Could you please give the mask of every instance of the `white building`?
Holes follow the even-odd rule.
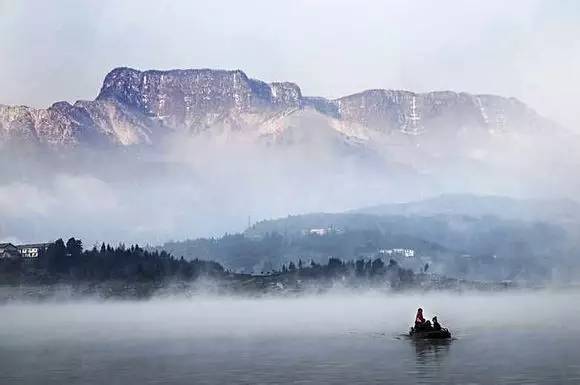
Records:
[[[40,244],[31,244],[21,245],[17,246],[20,254],[23,258],[38,258],[38,257],[41,252],[46,250],[50,244],[51,243],[44,243]]]
[[[314,235],[320,235],[320,236],[328,234],[330,231],[330,229],[324,228],[314,228],[309,230],[309,234]]]
[[[383,249],[379,250],[379,254],[398,257],[412,258],[415,257],[415,250],[413,249],[399,248],[396,248],[392,249]]]
[[[330,234],[340,234],[344,232],[344,230],[339,228],[337,228],[331,225],[330,227],[324,228],[312,228],[304,230],[301,232],[305,235],[315,235],[322,236]]]

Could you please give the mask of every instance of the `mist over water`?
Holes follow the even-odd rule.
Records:
[[[275,296],[258,298],[230,297],[199,295],[187,299],[167,297],[135,302],[127,301],[85,301],[7,304],[3,306],[3,323],[19,326],[1,333],[21,332],[29,338],[52,339],[77,337],[94,338],[93,331],[113,339],[158,337],[165,336],[204,338],[211,337],[241,337],[337,334],[348,332],[397,334],[406,332],[413,320],[417,308],[422,307],[427,315],[437,315],[440,321],[458,334],[478,329],[548,327],[567,328],[566,314],[580,309],[580,291],[552,291],[512,292],[501,294],[436,292],[385,295],[379,292],[353,292],[338,290],[328,294],[301,296],[292,298]]]
[[[291,298],[249,298],[193,297],[189,299],[156,299],[140,302],[82,302],[3,305],[0,333],[0,380],[3,384],[112,383],[136,384],[161,382],[174,384],[197,383],[217,384],[230,382],[243,383],[476,383],[491,384],[558,383],[573,384],[580,379],[579,324],[570,321],[570,315],[580,312],[580,291],[538,291],[501,294],[463,293],[426,293],[386,295],[372,292],[354,294],[347,292]],[[432,345],[408,340],[405,336],[419,306],[423,306],[427,317],[437,315],[441,323],[452,331],[455,338],[448,343]]]

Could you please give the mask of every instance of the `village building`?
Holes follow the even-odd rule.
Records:
[[[20,253],[18,247],[17,247],[11,243],[0,243],[0,259],[9,258],[16,258],[20,257]]]
[[[0,243],[0,259],[5,258],[26,258],[27,260],[37,258],[39,257],[41,253],[47,249],[51,243],[43,243],[31,244],[15,245],[11,243]]]
[[[344,230],[337,228],[332,225],[330,227],[324,228],[313,228],[302,230],[302,234],[305,235],[313,235],[322,236],[332,234],[340,234],[344,232]]]
[[[45,251],[51,243],[40,243],[38,244],[30,244],[20,245],[16,247],[18,248],[20,255],[24,258],[38,258],[41,252]]]
[[[322,236],[327,234],[331,231],[329,229],[325,228],[312,228],[311,230],[310,228],[308,233],[312,235],[317,235]]]

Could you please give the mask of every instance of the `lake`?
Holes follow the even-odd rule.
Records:
[[[580,309],[580,293],[573,291],[536,291],[498,294],[468,293],[395,294],[339,292],[327,295],[290,298],[265,298],[257,299],[202,297],[182,298],[161,298],[140,302],[101,302],[97,301],[6,304],[0,307],[0,384],[374,384],[580,384],[580,325],[575,319]],[[446,343],[417,342],[404,337],[418,306],[423,306],[427,316],[438,315],[439,320],[454,333],[454,339]]]

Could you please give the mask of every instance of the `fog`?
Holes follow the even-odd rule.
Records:
[[[35,149],[8,145],[0,149],[0,241],[37,242],[72,236],[83,238],[87,247],[98,242],[156,244],[166,241],[243,231],[250,222],[308,212],[339,212],[376,204],[419,200],[445,193],[495,194],[521,198],[575,199],[580,193],[578,120],[575,107],[579,56],[577,3],[562,1],[485,1],[401,2],[291,1],[271,3],[262,1],[236,2],[222,0],[216,3],[143,1],[84,3],[62,0],[40,6],[32,1],[2,2],[0,30],[0,103],[46,106],[57,100],[93,99],[106,73],[118,65],[145,69],[192,68],[241,68],[251,77],[272,81],[295,81],[306,95],[337,97],[371,88],[404,89],[415,91],[449,90],[516,96],[540,113],[567,128],[532,136],[507,127],[504,134],[492,137],[466,127],[456,138],[434,130],[435,136],[419,140],[394,134],[382,139],[369,134],[370,147],[364,150],[355,143],[348,146],[330,123],[315,114],[299,113],[299,119],[285,122],[290,129],[268,142],[260,131],[247,127],[237,134],[219,126],[206,130],[216,136],[172,134],[155,148],[121,149],[115,152],[93,149],[69,155],[57,148],[56,154],[37,154]],[[357,132],[345,133],[358,139]]]
[[[241,5],[223,1],[218,5],[187,3],[129,2],[121,6],[108,1],[98,6],[61,1],[42,8],[42,12],[29,12],[36,5],[26,1],[2,5],[3,16],[0,63],[9,70],[1,73],[0,103],[43,105],[56,100],[92,99],[105,73],[119,64],[143,68],[242,68],[252,77],[268,80],[293,80],[302,86],[304,94],[335,97],[369,88],[401,88],[419,92],[443,89],[517,96],[541,114],[563,123],[566,128],[540,133],[508,127],[499,136],[471,126],[450,134],[442,127],[432,127],[418,139],[395,132],[384,135],[359,127],[345,127],[309,110],[293,113],[273,134],[264,127],[244,127],[237,131],[217,125],[196,136],[177,131],[149,148],[137,146],[112,150],[101,148],[47,151],[5,144],[0,149],[0,241],[38,242],[73,236],[82,238],[88,247],[101,242],[156,245],[167,241],[239,232],[256,221],[312,212],[340,212],[378,204],[419,200],[447,193],[467,193],[525,198],[559,199],[579,197],[580,142],[573,106],[574,65],[578,60],[577,43],[570,40],[577,28],[570,4],[536,1],[525,3],[482,2],[429,4],[425,2],[380,4],[280,2],[273,6],[260,1]],[[44,56],[42,69],[29,57]],[[132,19],[132,32],[128,33],[126,19]],[[225,27],[217,34],[215,24]],[[16,30],[23,39],[13,39]],[[38,21],[44,28],[30,26]],[[336,50],[319,49],[336,45]],[[366,20],[354,25],[352,19]],[[130,45],[123,36],[131,36]]]
[[[131,384],[154,383],[181,384],[265,383],[294,384],[298,382],[311,384],[394,383],[401,384],[436,383],[529,384],[576,384],[580,378],[577,322],[570,321],[570,315],[580,311],[578,292],[545,292],[497,294],[450,293],[410,294],[342,293],[314,297],[245,299],[237,298],[193,297],[189,299],[155,299],[143,302],[83,302],[3,305],[0,332],[0,379],[3,384],[61,384],[70,382],[88,384]],[[453,333],[453,339],[446,341],[416,341],[405,336],[419,306],[424,307],[426,317],[438,316],[440,322]]]
[[[4,344],[35,344],[52,341],[110,341],[131,339],[186,338],[204,339],[209,338],[311,337],[353,334],[364,338],[383,338],[388,342],[406,333],[414,320],[416,309],[422,307],[427,317],[437,316],[442,325],[449,328],[459,340],[473,333],[505,330],[566,329],[570,326],[569,315],[580,311],[580,294],[576,291],[549,291],[494,293],[446,293],[389,294],[374,292],[337,292],[323,295],[288,298],[279,297],[245,298],[202,296],[155,299],[139,302],[99,302],[93,301],[32,303],[14,303],[1,306],[2,314],[0,333]]]
[[[58,164],[21,160],[18,175],[7,176],[0,185],[0,240],[31,241],[73,235],[83,238],[89,244],[100,241],[113,242],[157,243],[171,239],[180,239],[197,236],[212,236],[244,230],[249,221],[306,212],[346,210],[379,201],[393,183],[384,179],[387,174],[379,165],[346,153],[344,157],[330,148],[277,148],[236,142],[220,143],[206,138],[180,137],[162,149],[156,148],[136,159],[133,154],[96,154],[93,158],[81,153]],[[4,168],[1,172],[8,174],[11,170]],[[399,188],[400,198],[405,189]]]
[[[82,103],[90,114],[62,103],[48,111],[3,109],[0,125],[0,243],[38,243],[64,239],[34,256],[31,248],[4,245],[0,255],[0,384],[294,383],[580,384],[580,325],[573,317],[580,312],[580,116],[577,112],[580,59],[580,2],[561,0],[374,1],[312,0],[182,1],[142,0],[85,2],[62,0],[49,2],[0,0],[0,105],[23,105],[44,108],[59,100],[93,100],[106,73],[117,67],[162,70],[180,68],[241,69],[250,78],[271,82],[294,81],[301,90],[247,81],[238,71],[230,77],[198,75],[182,84],[173,75],[153,81],[129,71],[108,78],[111,88],[94,103]],[[440,343],[407,336],[418,306],[452,332],[453,338]],[[316,111],[326,105],[306,96],[334,98],[376,88],[424,92],[451,90],[458,93],[393,94],[393,107],[372,93],[333,102],[341,119]],[[498,198],[484,202],[473,199],[454,205],[461,193]],[[249,230],[242,236],[180,242],[200,237],[215,237]],[[399,210],[384,204],[423,201]],[[104,242],[120,246],[81,253]],[[291,217],[311,213],[348,214]]]
[[[533,136],[524,139],[507,135],[485,140],[476,137],[466,141],[424,137],[419,147],[410,142],[400,144],[378,141],[366,148],[347,146],[326,121],[316,116],[303,118],[274,143],[266,143],[251,129],[237,133],[209,130],[210,135],[170,135],[160,146],[103,151],[82,149],[68,153],[22,152],[4,148],[0,173],[0,241],[35,242],[71,236],[81,237],[89,247],[96,242],[158,244],[166,241],[243,231],[250,224],[260,220],[313,212],[339,212],[377,204],[418,200],[446,193],[494,194],[522,198],[575,198],[580,191],[580,181],[575,177],[578,161],[576,138]]]

